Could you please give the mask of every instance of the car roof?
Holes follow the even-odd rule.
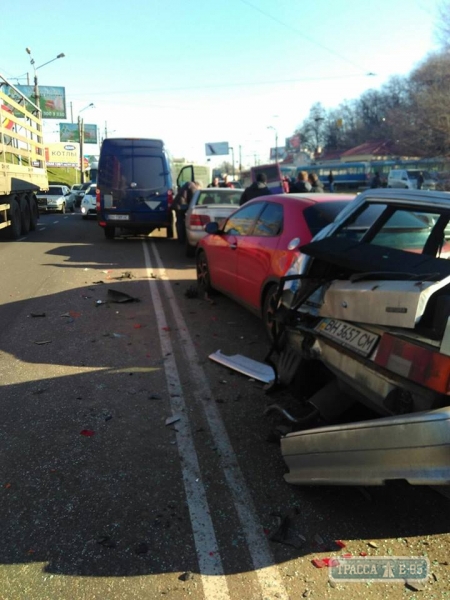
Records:
[[[274,194],[257,197],[245,203],[245,205],[263,200],[264,201],[276,201],[281,202],[284,204],[290,204],[313,205],[320,202],[349,201],[353,200],[356,196],[355,194],[319,193],[308,192],[304,193]]]
[[[374,189],[368,190],[357,196],[357,204],[368,199],[385,202],[391,205],[398,204],[398,205],[407,203],[424,207],[433,207],[433,206],[450,209],[450,194],[447,192],[434,191],[387,188],[388,189]]]

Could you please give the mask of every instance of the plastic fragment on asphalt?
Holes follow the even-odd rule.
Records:
[[[378,546],[375,542],[371,541],[369,541],[368,544],[371,548],[377,549],[378,547]]]
[[[364,557],[368,556],[368,554],[366,552],[362,551],[359,553],[359,556]]]
[[[325,557],[327,558],[319,559],[314,559],[311,561],[313,565],[317,567],[317,568],[332,567],[338,566],[340,564],[338,559],[337,558],[329,557]]]
[[[335,542],[337,546],[341,548],[345,548],[346,546],[346,545],[343,541],[339,540],[336,540]]]
[[[33,342],[37,345],[44,345],[52,343],[52,341],[50,340],[46,340],[42,341],[35,341]]]
[[[123,292],[118,291],[113,289],[108,289],[107,291],[108,301],[115,303],[140,302],[140,299],[132,296]]]
[[[95,435],[95,432],[92,430],[85,429],[81,431],[80,430],[80,435],[82,435],[86,437],[91,437]]]
[[[181,419],[181,416],[177,414],[170,417],[168,417],[165,422],[166,427],[167,426],[173,424],[177,422]]]
[[[254,379],[265,383],[269,383],[275,379],[275,373],[272,367],[239,354],[228,356],[222,354],[220,350],[219,350],[209,355],[209,359],[240,373]]]

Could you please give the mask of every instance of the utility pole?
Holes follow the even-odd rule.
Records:
[[[78,130],[79,134],[80,152],[80,183],[84,184],[84,122],[82,118],[78,115]]]

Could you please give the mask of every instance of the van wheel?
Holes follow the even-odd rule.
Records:
[[[115,238],[115,227],[114,227],[109,226],[104,228],[104,232],[106,239],[107,239],[111,240]]]

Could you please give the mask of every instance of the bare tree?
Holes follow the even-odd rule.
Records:
[[[450,0],[441,0],[439,8],[439,17],[438,21],[436,25],[436,36],[442,47],[444,51],[450,51]]]

